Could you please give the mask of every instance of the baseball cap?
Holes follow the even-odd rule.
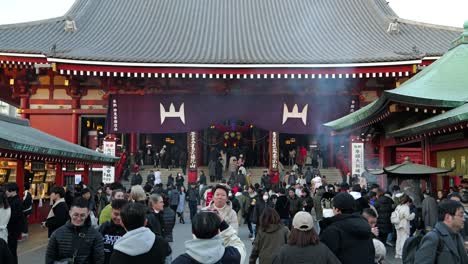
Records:
[[[311,214],[307,212],[302,211],[297,213],[295,215],[292,223],[293,227],[301,231],[308,231],[312,229],[314,225],[313,220],[313,218]]]
[[[353,196],[348,193],[338,193],[333,199],[333,207],[347,213],[349,212],[353,212],[355,208],[355,201],[353,197]]]

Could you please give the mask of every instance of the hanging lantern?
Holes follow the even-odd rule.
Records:
[[[240,132],[237,132],[236,135],[237,140],[240,140],[242,135]]]
[[[228,140],[229,138],[229,132],[225,132],[224,135],[224,139]]]
[[[236,136],[235,132],[230,132],[230,137],[233,138]]]

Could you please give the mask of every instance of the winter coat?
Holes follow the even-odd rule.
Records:
[[[0,208],[0,240],[3,239],[6,243],[7,241],[8,233],[7,226],[11,216],[11,208],[9,207],[7,208]]]
[[[111,220],[100,225],[99,229],[98,229],[103,238],[104,248],[105,259],[104,264],[109,264],[111,255],[112,254],[115,242],[123,236],[126,232],[126,231],[122,226],[114,224],[115,223]]]
[[[128,232],[114,244],[114,250],[111,256],[110,263],[113,264],[135,264],[140,263],[165,264],[165,258],[171,254],[171,249],[167,241],[162,236],[157,236],[146,227],[141,227]]]
[[[147,215],[147,222],[148,220],[147,226],[153,233],[159,236],[163,236],[164,232],[163,228],[164,226],[164,221],[162,213],[162,211],[158,213],[157,213],[150,209],[150,211]]]
[[[278,251],[283,245],[287,243],[289,232],[288,228],[282,225],[278,224],[274,224],[269,226],[264,232],[262,228],[258,228],[258,232],[253,243],[253,246],[249,261],[250,264],[255,264],[258,257],[260,264],[268,264],[272,263],[273,258]]]
[[[197,239],[197,238],[185,242],[186,253],[179,256],[171,263],[173,264],[197,264],[201,263],[205,264],[224,263],[244,263],[246,255],[245,245],[236,234],[236,231],[231,227],[226,228],[216,236],[210,239]]]
[[[52,264],[56,261],[59,261],[68,258],[72,258],[77,248],[78,250],[77,255],[75,259],[75,263],[80,264],[103,264],[105,259],[104,252],[103,239],[100,233],[92,227],[90,218],[88,218],[83,226],[77,227],[68,222],[63,226],[57,229],[50,237],[46,253],[46,264]],[[80,238],[80,234],[84,234],[84,238]]]
[[[179,202],[177,208],[177,213],[183,213],[185,209],[186,195],[186,193],[185,192],[181,192],[179,198]]]
[[[314,196],[314,207],[316,215],[316,220],[319,221],[323,218],[323,209],[322,205],[321,200],[325,191],[319,189]]]
[[[272,205],[270,202],[270,201],[265,202],[264,200],[259,200],[261,199],[257,200],[252,214],[250,219],[252,223],[256,224],[258,227],[260,224],[260,217],[266,207],[272,207]]]
[[[99,224],[102,224],[106,222],[111,220],[112,209],[111,204],[107,204],[102,210],[99,216]]]
[[[53,213],[53,216],[46,219],[46,226],[48,229],[48,237],[50,237],[54,231],[64,225],[65,225],[68,220],[69,216],[69,209],[64,200],[62,201],[58,201],[55,203],[51,209]]]
[[[455,264],[464,264],[468,263],[468,256],[464,248],[462,236],[458,233],[455,233],[448,228],[447,225],[442,222],[438,222],[435,226],[434,230],[425,235],[421,242],[418,250],[415,255],[414,263],[423,264],[431,264],[435,263],[440,264],[446,263]]]
[[[31,193],[27,190],[25,190],[23,200],[22,206],[23,208],[23,213],[26,217],[27,216],[31,214],[32,214],[32,209],[33,201]]]
[[[23,211],[22,204],[18,195],[15,195],[15,196],[7,198],[9,204],[11,209],[11,215],[7,226],[8,234],[13,234],[17,237],[23,230],[23,228],[25,224],[25,218],[23,214]]]
[[[291,198],[288,194],[289,205],[290,203],[289,212],[292,219],[296,213],[300,210],[301,204],[299,198],[295,195],[294,194],[294,198]]]
[[[312,210],[314,205],[314,200],[309,196],[305,196],[307,197],[301,197],[299,198],[300,204],[299,210],[301,211],[305,211],[311,213]]]
[[[221,209],[217,208],[216,208],[224,221],[230,226],[237,232],[239,228],[237,215],[235,211],[232,208],[230,201],[227,201],[226,205],[222,208]],[[211,201],[208,207],[203,208],[206,209],[211,209],[211,210],[215,209],[214,201]]]
[[[409,234],[410,226],[410,221],[414,219],[415,218],[415,214],[414,213],[410,213],[410,209],[407,203],[402,205],[398,205],[395,210],[396,211],[398,212],[399,218],[400,220],[398,224],[395,224],[395,229],[404,229],[408,231]]]
[[[183,176],[179,176],[181,177],[176,177],[175,182],[176,180],[176,186],[179,188],[184,185],[184,182],[185,180]]]
[[[261,185],[265,187],[265,189],[269,189],[271,188],[270,177],[268,174],[266,175],[262,175],[261,178]]]
[[[199,197],[199,193],[197,189],[198,188],[190,188],[189,190],[188,188],[187,195],[187,200],[191,202],[196,202],[198,205]]]
[[[290,217],[289,209],[290,207],[289,199],[284,195],[280,195],[277,199],[275,206],[275,210],[276,210],[280,217],[280,219],[289,219]]]
[[[6,242],[1,239],[0,240],[0,263],[5,264],[13,264],[14,262],[14,260],[12,255],[10,251]]]
[[[163,237],[169,242],[173,242],[173,230],[175,225],[176,217],[176,213],[168,206],[163,208],[164,209],[162,213],[163,221]]]
[[[436,201],[433,197],[429,196],[425,196],[424,200],[422,202],[422,217],[425,227],[429,227],[433,228],[437,222],[438,220],[438,206]]]
[[[301,247],[293,246],[287,244],[283,246],[280,250],[277,255],[275,255],[272,263],[275,264],[285,264],[283,263],[294,264],[310,263],[319,264],[341,264],[341,262],[326,245],[322,243],[318,243],[317,245],[310,245],[305,247]]]
[[[343,214],[339,214],[329,218],[324,218],[320,223],[321,226],[320,241],[324,243],[336,256],[343,264],[374,264],[375,250],[372,239],[373,237],[370,226],[366,220],[359,215]]]
[[[393,202],[392,198],[387,195],[385,195],[380,197],[376,200],[375,205],[374,205],[377,211],[378,215],[377,222],[377,226],[380,232],[387,234],[392,232],[393,228],[392,224],[390,220],[390,217],[393,210]]]
[[[155,176],[154,172],[152,172],[148,174],[146,180],[147,184],[148,183],[154,184],[155,180]]]
[[[180,198],[180,194],[178,190],[177,189],[173,189],[170,191],[169,200],[169,204],[172,206],[177,206],[179,204]]]
[[[200,175],[199,183],[205,185],[207,184],[207,179],[205,174],[201,174],[203,175]]]
[[[131,179],[131,186],[140,185],[141,185],[143,181],[142,176],[138,173],[137,173],[133,175]]]

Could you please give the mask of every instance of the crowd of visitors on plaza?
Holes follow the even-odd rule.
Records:
[[[468,237],[465,208],[468,204],[468,180],[463,180],[460,189],[452,188],[447,195],[440,191],[435,198],[425,192],[419,211],[413,202],[414,196],[394,185],[391,192],[385,191],[376,184],[366,186],[345,182],[338,184],[327,183],[317,166],[309,167],[297,166],[276,179],[265,170],[259,183],[253,183],[248,171],[242,162],[243,156],[238,156],[236,160],[235,172],[209,182],[204,172],[200,172],[196,183],[187,184],[183,173],[177,173],[176,177],[169,176],[166,182],[162,182],[161,173],[158,169],[149,171],[143,184],[143,170],[136,170],[130,180],[131,186],[127,191],[121,183],[104,184],[92,195],[90,189],[82,183],[65,188],[58,186],[52,188],[50,197],[53,205],[43,224],[48,230],[48,242],[45,262],[49,264],[64,263],[241,263],[370,263],[384,263],[388,247],[395,247],[395,258],[403,258],[404,263],[468,263],[466,244]],[[27,216],[30,212],[30,204],[27,191],[22,199],[18,195],[18,186],[13,182],[0,189],[0,263],[17,263],[17,240],[21,233],[27,233]],[[174,242],[181,243],[172,234],[178,217],[179,224],[185,224],[184,213],[188,206],[194,239],[185,242],[186,253],[174,257],[171,248]],[[250,256],[238,234],[241,225],[247,225],[252,246]]]

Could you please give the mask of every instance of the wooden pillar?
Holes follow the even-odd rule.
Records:
[[[71,127],[71,131],[72,135],[71,138],[71,142],[75,144],[78,144],[78,127],[79,127],[78,123],[79,117],[77,113],[73,109],[71,121],[72,122]]]
[[[17,160],[16,177],[16,182],[19,188],[18,196],[19,196],[21,200],[24,194],[24,161],[22,160]]]
[[[328,138],[328,154],[327,167],[336,167],[335,160],[335,140],[337,140],[337,138],[335,136],[331,135]]]
[[[89,176],[90,170],[89,172],[90,167],[87,163],[85,166],[84,164],[84,168],[82,180],[85,185],[88,185],[89,181]]]
[[[198,166],[200,154],[200,150],[198,142],[199,133],[194,131],[187,133],[187,145],[188,155],[187,153],[188,160],[187,162],[188,166],[188,170],[187,175],[188,179],[188,183],[196,183],[198,175]]]
[[[279,155],[280,151],[279,146],[279,133],[275,131],[270,131],[269,134],[269,165],[270,181],[272,185],[276,185],[279,184],[280,177],[279,166]]]
[[[130,133],[130,155],[134,156],[136,154],[137,146],[136,134],[137,133],[134,132]]]
[[[29,114],[25,114],[23,110],[25,110],[29,109],[29,94],[25,94],[20,96],[20,108],[21,118],[26,119],[30,118],[29,117]]]
[[[61,163],[57,163],[56,166],[56,177],[55,182],[56,186],[63,186],[65,185],[63,171],[63,164]]]

